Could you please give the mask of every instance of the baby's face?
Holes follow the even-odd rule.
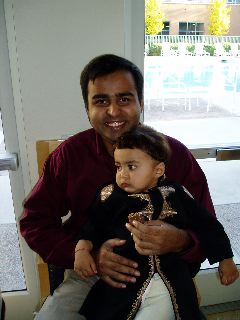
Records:
[[[157,161],[143,151],[135,148],[136,149],[116,149],[114,153],[115,164],[117,169],[116,178],[116,182],[120,188],[129,193],[137,193],[146,191],[151,188],[157,185],[158,178],[164,174],[164,164]]]

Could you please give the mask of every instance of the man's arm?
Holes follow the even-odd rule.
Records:
[[[36,252],[47,262],[49,262],[65,268],[73,268],[74,256],[74,250],[76,243],[73,239],[73,237],[66,233],[65,229],[62,225],[62,217],[68,213],[68,209],[64,195],[65,191],[65,186],[63,174],[64,170],[61,160],[61,152],[59,151],[53,154],[46,162],[43,174],[27,198],[24,204],[24,209],[20,221],[20,228],[22,236],[23,236],[31,249]]]

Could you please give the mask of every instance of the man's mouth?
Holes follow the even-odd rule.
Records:
[[[123,121],[113,121],[111,122],[105,122],[106,125],[110,127],[115,129],[119,128],[123,126],[125,122]]]

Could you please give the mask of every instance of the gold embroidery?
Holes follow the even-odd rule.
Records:
[[[151,220],[153,213],[154,209],[152,204],[151,201],[149,194],[141,193],[139,194],[131,194],[127,196],[131,197],[140,198],[140,200],[144,201],[144,200],[148,202],[147,206],[141,211],[133,213],[130,214],[138,216],[143,216],[147,218],[147,220]]]
[[[148,259],[148,263],[150,267],[148,277],[144,282],[142,287],[138,292],[135,300],[132,305],[132,309],[128,315],[126,320],[130,320],[134,319],[135,316],[142,302],[142,299],[143,295],[147,288],[154,274],[154,256],[149,256]]]
[[[171,206],[171,205],[166,199],[169,195],[170,194],[175,192],[175,190],[173,187],[163,186],[161,187],[158,188],[158,189],[161,194],[163,198],[163,205],[162,210],[159,216],[159,219],[162,219],[173,216],[173,215],[177,214],[176,210],[174,210]]]
[[[141,288],[138,292],[136,298],[133,303],[131,310],[127,317],[127,320],[133,320],[142,302],[142,298],[155,272],[155,265],[157,270],[157,271],[165,284],[168,290],[171,297],[176,317],[176,320],[181,320],[179,313],[178,306],[176,299],[176,295],[168,279],[161,270],[160,265],[160,260],[158,256],[148,256],[148,263],[150,268],[147,279],[144,282]],[[159,219],[165,218],[169,216],[172,216],[177,213],[166,200],[167,197],[170,193],[175,192],[175,189],[171,187],[158,187],[159,190],[163,197],[163,207]],[[137,212],[137,214],[146,216],[151,221],[154,210],[149,194],[134,194],[128,196],[137,197],[142,200],[146,200],[148,203],[144,210]]]
[[[103,201],[104,202],[112,193],[114,189],[114,185],[112,184],[109,185],[105,187],[101,190],[101,201]]]
[[[161,272],[160,263],[160,258],[158,256],[154,256],[155,258],[156,265],[157,271],[161,277],[168,290],[171,297],[172,302],[176,318],[176,320],[181,320],[181,318],[179,314],[178,305],[176,299],[176,295],[169,281],[162,271]]]

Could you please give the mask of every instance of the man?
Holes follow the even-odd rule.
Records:
[[[78,313],[81,305],[92,284],[96,281],[92,277],[90,281],[81,281],[73,271],[74,253],[76,242],[76,237],[83,223],[86,210],[93,200],[98,188],[113,181],[115,176],[115,170],[113,156],[113,144],[121,134],[134,128],[139,124],[140,115],[143,110],[143,76],[137,67],[128,60],[111,54],[95,57],[82,71],[80,82],[86,110],[91,124],[93,128],[77,134],[61,144],[46,161],[44,172],[24,204],[24,210],[20,223],[21,233],[31,248],[43,257],[45,261],[50,262],[68,269],[65,282],[48,298],[36,319],[66,319],[71,320],[82,319]],[[130,229],[137,244],[138,253],[145,255],[179,252],[192,268],[205,259],[194,234],[176,228],[160,221],[152,221],[145,225],[139,223]],[[185,146],[173,138],[167,137],[172,150],[172,157],[166,172],[169,179],[174,180],[184,185],[209,211],[214,212],[205,176],[195,160]],[[110,285],[123,290],[124,285],[130,282],[135,282],[139,273],[137,264],[114,253],[114,247],[122,245],[119,239],[109,239],[95,255],[99,275]],[[71,218],[62,226],[61,218],[71,211]]]

